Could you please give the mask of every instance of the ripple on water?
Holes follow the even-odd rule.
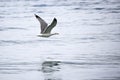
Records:
[[[24,44],[25,45],[26,44],[37,43],[41,44],[40,43],[44,44],[43,43],[47,44],[48,43],[52,43],[59,42],[61,40],[53,39],[48,39],[44,38],[46,39],[39,37],[42,39],[38,39],[28,40],[0,40],[0,46],[9,46],[14,44],[15,45],[20,45]]]
[[[40,4],[38,5],[33,5],[33,7],[49,7],[54,5],[43,4]]]
[[[17,74],[25,72],[27,72],[30,71],[28,72],[33,71],[37,71],[40,69],[35,66],[39,65],[39,63],[29,62],[3,62],[5,63],[0,63],[0,73],[3,74]]]
[[[0,31],[13,30],[26,30],[26,28],[13,27],[0,27]]]

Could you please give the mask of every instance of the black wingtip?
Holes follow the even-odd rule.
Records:
[[[57,19],[55,17],[54,20],[55,21],[57,22]]]
[[[39,18],[39,16],[35,14],[34,14],[36,18]]]

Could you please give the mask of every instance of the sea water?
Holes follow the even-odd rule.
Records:
[[[0,80],[120,80],[120,0],[0,0]],[[35,18],[34,14],[38,15],[46,21],[49,25],[52,21],[55,16],[58,22],[56,26],[52,31],[52,33],[56,32],[60,35],[55,35],[48,38],[44,38],[36,36],[40,33],[40,25],[36,18]]]

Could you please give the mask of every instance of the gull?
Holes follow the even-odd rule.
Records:
[[[58,35],[58,33],[51,33],[51,30],[55,27],[57,23],[57,19],[55,17],[53,20],[51,24],[49,25],[40,17],[38,15],[34,14],[36,18],[37,18],[40,23],[41,30],[40,35],[37,36],[42,37],[49,37],[53,35]]]

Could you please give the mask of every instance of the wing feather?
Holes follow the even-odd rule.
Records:
[[[38,20],[40,23],[41,29],[41,33],[43,33],[43,32],[47,27],[48,24],[41,18],[37,15],[35,13],[35,16]]]
[[[46,28],[44,32],[45,34],[50,33],[51,33],[51,30],[55,27],[57,23],[57,19],[55,18],[54,18],[51,24]]]

